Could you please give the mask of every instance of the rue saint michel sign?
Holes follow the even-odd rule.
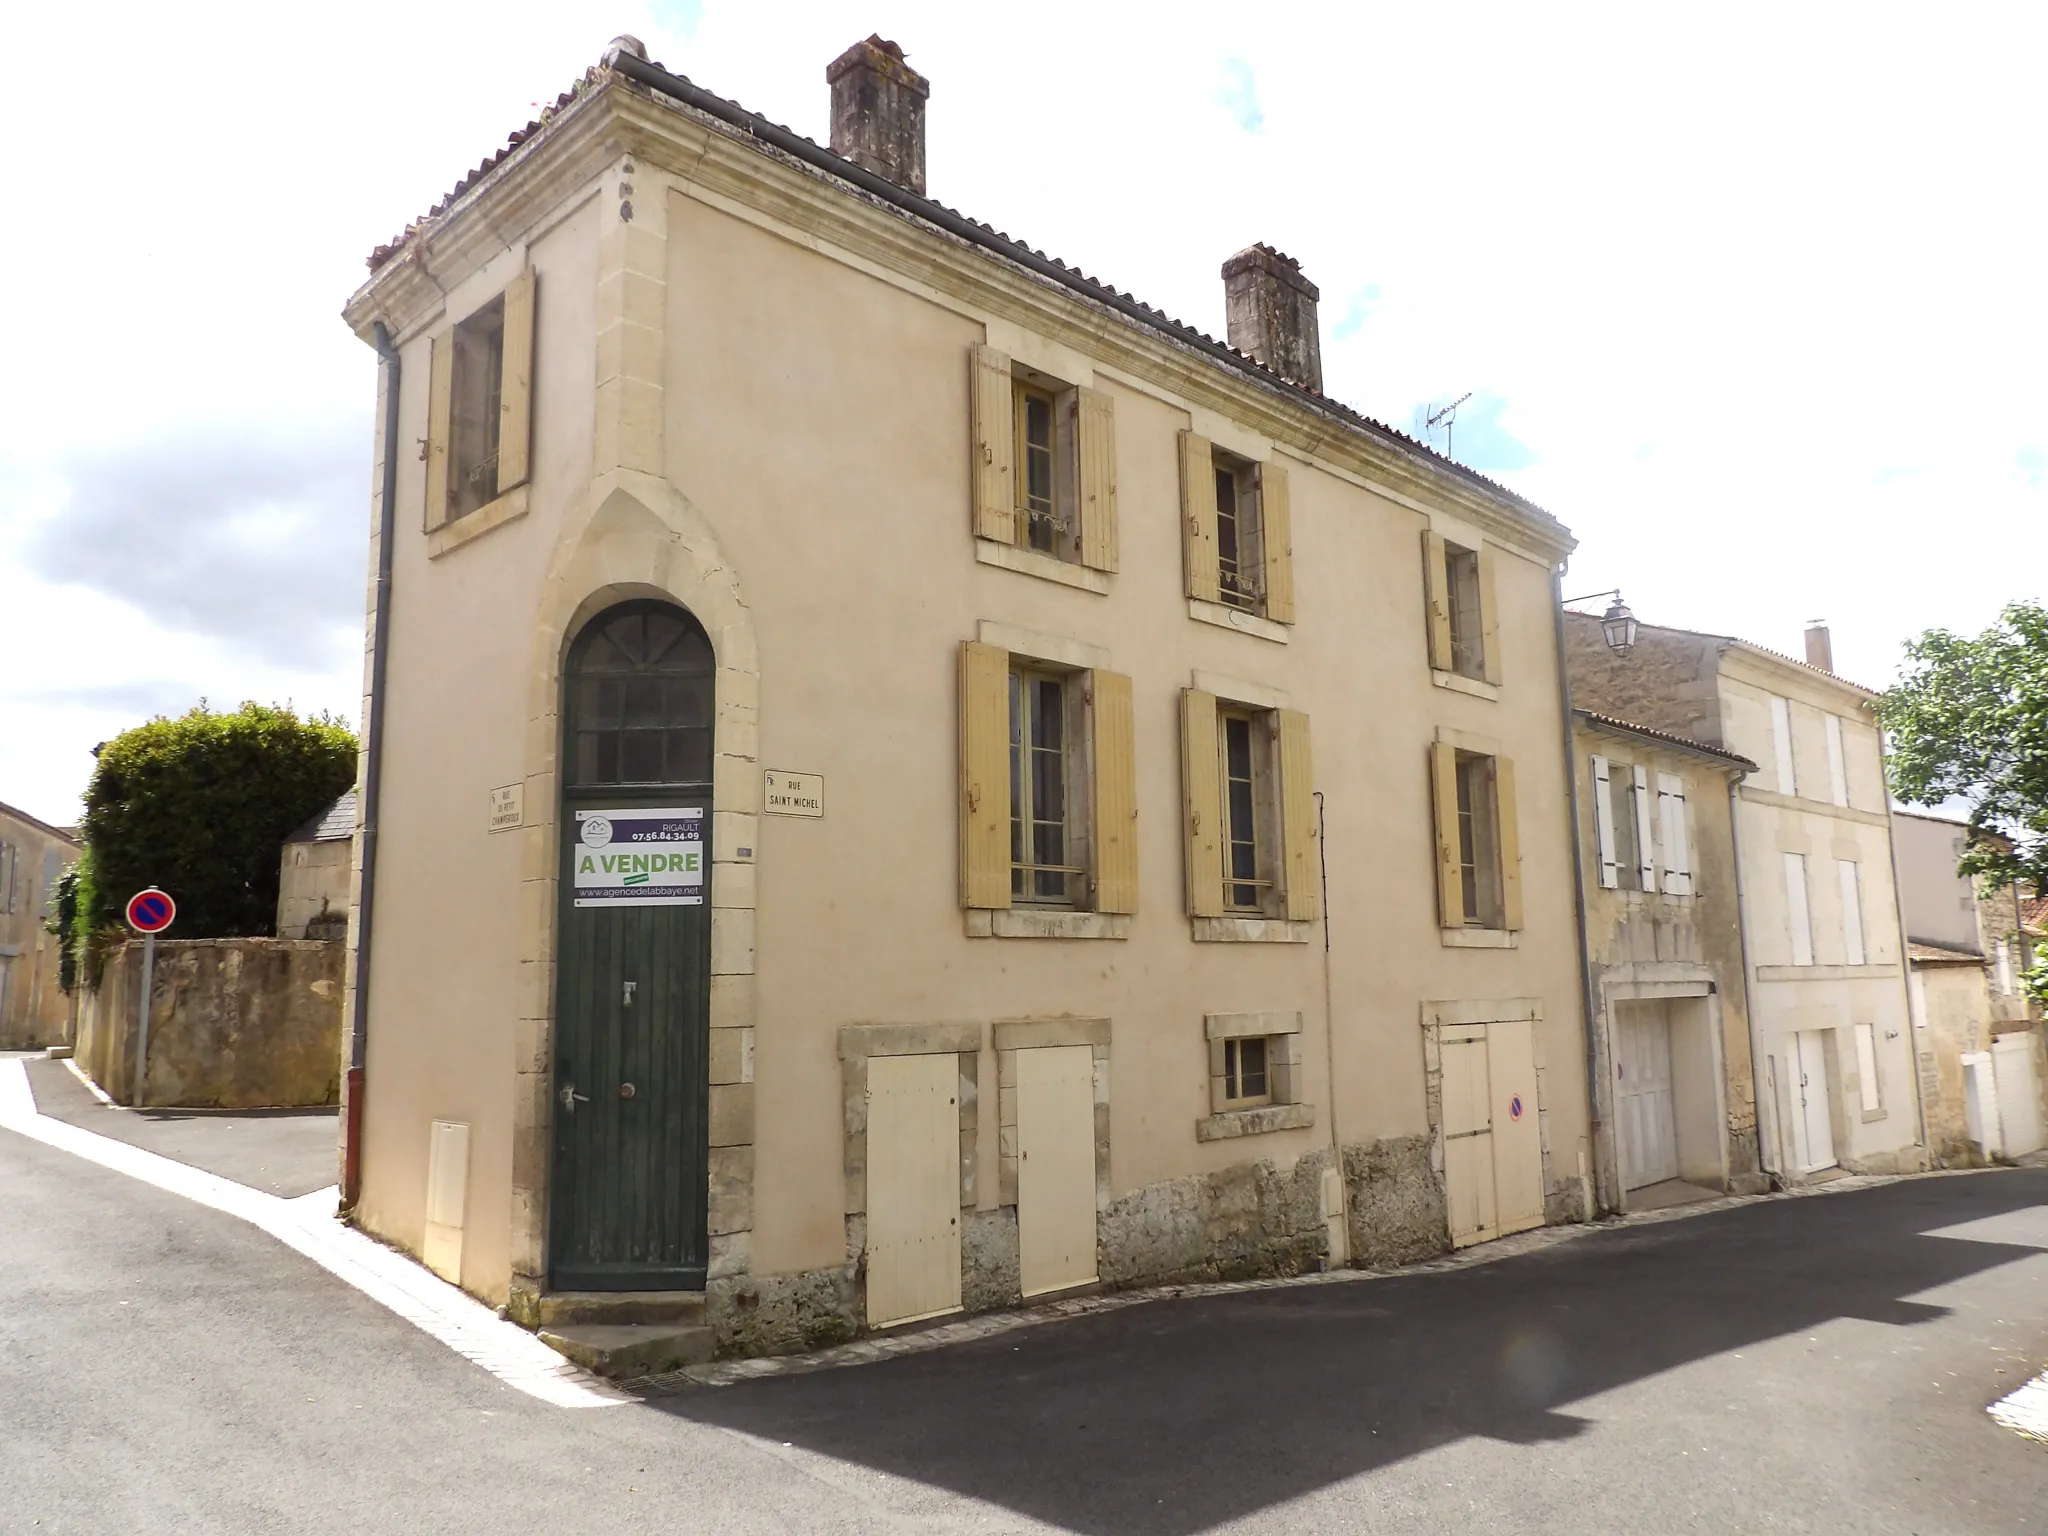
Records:
[[[572,867],[575,907],[669,906],[700,905],[704,902],[704,807],[578,810]]]
[[[816,818],[823,816],[823,775],[812,773],[796,773],[780,770],[767,770],[765,774],[763,811],[768,814],[785,815]]]

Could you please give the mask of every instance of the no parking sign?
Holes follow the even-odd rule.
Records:
[[[150,887],[132,896],[126,905],[126,921],[136,932],[148,935],[160,934],[171,925],[176,915],[176,906],[172,897],[161,889]]]

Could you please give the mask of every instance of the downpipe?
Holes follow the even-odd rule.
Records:
[[[1570,828],[1571,860],[1582,1001],[1582,1018],[1588,1089],[1588,1154],[1596,1166],[1589,1171],[1582,1163],[1580,1175],[1586,1221],[1595,1220],[1599,1212],[1597,1167],[1606,1126],[1601,1114],[1603,1079],[1597,1045],[1598,1029],[1591,970],[1579,798],[1577,793],[1575,727],[1569,677],[1562,591],[1565,563],[1553,567],[1553,616],[1562,728],[1566,795]]]

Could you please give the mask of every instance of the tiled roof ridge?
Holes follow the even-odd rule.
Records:
[[[1101,291],[1139,312],[1160,329],[1228,357],[1243,371],[1253,372],[1285,392],[1298,394],[1351,424],[1387,438],[1549,522],[1568,537],[1568,531],[1555,516],[1498,481],[1437,452],[1433,447],[1322,392],[1286,378],[1259,360],[1116,287],[930,197],[892,187],[892,201],[916,217],[915,204],[926,205],[1056,269],[1074,284]],[[635,69],[656,73],[720,103],[738,116],[756,120],[805,145],[820,158],[831,160],[841,178],[861,188],[862,170],[827,147],[709,91],[657,64],[622,54],[610,62],[592,66],[539,117],[512,134],[503,148],[483,161],[420,218],[370,253],[367,264],[373,275],[453,208],[457,201],[549,125],[557,114],[591,89],[613,77],[637,84]],[[1294,260],[1262,242],[1255,246],[1286,262]]]
[[[1954,946],[1909,938],[1908,943],[1909,959],[1926,963],[1948,963],[1981,965],[1985,958],[1981,953],[1961,949]]]
[[[1740,754],[1698,740],[1575,705],[1574,713],[1596,724],[1655,739],[1740,766],[1747,772],[1757,771],[1759,765]]]

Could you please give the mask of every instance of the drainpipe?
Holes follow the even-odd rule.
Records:
[[[1323,970],[1325,1006],[1326,1067],[1328,1076],[1328,1119],[1337,1192],[1336,1212],[1344,1238],[1343,1253],[1332,1251],[1328,1259],[1333,1267],[1349,1264],[1351,1257],[1348,1218],[1349,1199],[1337,1113],[1338,1081],[1336,1067],[1331,948],[1331,909],[1328,886],[1325,799],[1323,791],[1314,791],[1318,822],[1317,833],[1324,951]]]
[[[1579,802],[1576,785],[1576,757],[1574,717],[1569,681],[1562,590],[1565,562],[1553,567],[1553,614],[1563,742],[1563,754],[1572,857],[1575,920],[1578,945],[1588,1092],[1589,1151],[1597,1159],[1601,1136],[1600,1095],[1603,1086],[1595,1044],[1597,1027],[1587,922]],[[1583,1166],[1580,1173],[1588,1221],[1595,1218],[1597,1179],[1590,1180]]]
[[[379,492],[379,526],[370,684],[364,731],[366,760],[361,797],[361,869],[357,916],[353,1000],[344,1091],[341,1210],[352,1211],[360,1194],[364,1087],[381,780],[381,754],[386,687],[397,480],[401,358],[384,321],[373,324],[373,343],[384,370],[384,414],[381,431],[382,471]]]
[[[1762,1050],[1757,1015],[1755,977],[1751,962],[1750,926],[1741,847],[1739,786],[1743,775],[1731,774],[1728,779],[1729,812],[1738,918],[1738,934],[1742,967],[1745,1013],[1751,1052],[1752,1104],[1755,1119],[1760,1167],[1767,1176],[1776,1174],[1782,1187],[1784,1176],[1782,1134],[1775,1095],[1771,1100],[1770,1107],[1777,1168],[1772,1168],[1765,1144],[1759,1069],[1768,1060]]]
[[[1899,868],[1897,844],[1893,832],[1888,762],[1882,725],[1878,722],[1876,732],[1880,763],[1880,788],[1885,800],[1885,826],[1890,869],[1893,876],[1894,911],[1900,945],[1899,962],[1906,1020],[1904,1031],[1908,1047],[1919,1143],[1923,1158],[1923,1169],[1933,1167],[1933,1150],[1928,1132],[1920,1063],[1920,1043],[1915,1032],[1912,1008],[1910,942],[1903,905],[1903,884]]]

